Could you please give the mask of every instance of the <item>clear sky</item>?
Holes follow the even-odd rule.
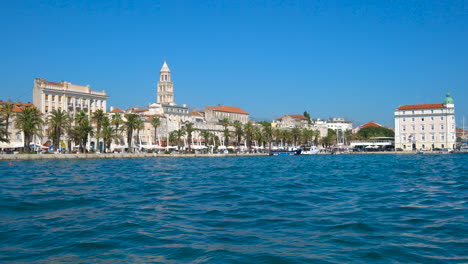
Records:
[[[222,104],[241,107],[254,117],[269,119],[288,114],[302,114],[306,109],[313,118],[346,117],[359,124],[371,121],[393,126],[393,112],[400,104],[441,103],[447,91],[451,93],[455,101],[458,126],[463,116],[468,120],[468,1],[415,0],[369,1],[279,1],[275,0],[243,1],[176,1],[70,0],[64,1],[2,0],[0,11],[0,72],[2,79],[0,100],[32,101],[33,78],[40,77],[53,81],[65,80],[77,84],[90,84],[93,90],[106,90],[110,96],[108,105],[123,108],[138,105],[146,105],[156,101],[156,85],[161,65],[166,60],[172,72],[176,103],[202,108],[206,105]]]

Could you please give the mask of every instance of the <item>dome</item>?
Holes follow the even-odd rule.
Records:
[[[447,92],[446,97],[443,104],[447,105],[448,104],[454,104],[454,101],[449,92],[448,94]]]

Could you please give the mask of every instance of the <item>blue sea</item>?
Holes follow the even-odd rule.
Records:
[[[468,263],[468,224],[467,220],[468,170],[468,155],[319,155],[315,156],[188,158],[159,158],[104,160],[16,161],[10,166],[8,161],[0,161],[0,263],[317,263]]]

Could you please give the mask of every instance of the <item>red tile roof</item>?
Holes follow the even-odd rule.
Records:
[[[237,107],[225,106],[220,106],[216,107],[210,106],[206,106],[206,108],[216,111],[225,112],[233,113],[244,114],[248,115],[248,113],[241,109]]]
[[[287,115],[283,116],[277,119],[280,120],[281,120],[286,117],[290,117],[294,119],[307,120],[309,119],[307,118],[302,115]]]
[[[113,109],[110,113],[122,113],[125,111],[120,110],[122,109],[117,108]]]
[[[383,126],[372,121],[368,122],[368,123],[361,126],[361,128],[368,127],[383,127]]]
[[[189,113],[194,116],[198,116],[203,117],[204,116],[202,112],[198,111],[193,111]]]
[[[417,105],[405,105],[401,106],[396,110],[407,110],[424,109],[428,109],[441,108],[445,108],[444,104],[421,104]]]

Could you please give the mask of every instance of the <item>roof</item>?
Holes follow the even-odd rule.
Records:
[[[165,60],[163,64],[163,65],[160,71],[161,72],[170,72],[170,70]]]
[[[0,110],[3,106],[1,105],[9,104],[13,105],[13,112],[17,112],[15,113],[22,112],[25,108],[29,108],[36,107],[33,104],[29,103],[23,103],[5,102],[0,102]]]
[[[447,108],[443,105],[445,104],[419,104],[417,105],[405,105],[401,106],[396,110],[409,110],[424,109],[428,109],[443,108]]]
[[[204,116],[202,112],[198,111],[193,111],[189,113],[194,116],[198,116],[203,117]]]
[[[124,111],[118,108],[116,108],[111,111],[109,112],[112,113],[123,113]]]
[[[225,106],[221,106],[221,105],[217,107],[209,106],[207,106],[205,107],[214,111],[226,112],[233,113],[244,114],[248,115],[248,113],[241,109],[237,107]]]
[[[282,120],[283,118],[290,117],[294,119],[307,120],[309,119],[307,118],[302,115],[286,115],[284,116],[283,116],[279,118],[278,119],[278,120]]]
[[[133,113],[140,113],[148,111],[147,109],[134,109],[130,111]]]
[[[369,122],[365,124],[360,126],[361,128],[370,127],[383,127],[383,126],[372,121]]]

